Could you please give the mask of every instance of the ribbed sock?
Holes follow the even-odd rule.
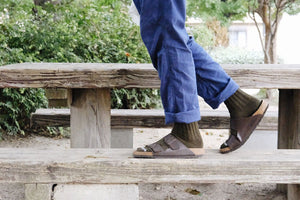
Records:
[[[231,118],[233,119],[245,117],[249,117],[250,116],[257,110],[261,103],[261,100],[258,99],[250,95],[249,95],[240,89],[237,90],[237,91],[224,102],[228,109],[230,113]]]
[[[224,102],[229,111],[230,115],[230,116],[232,119],[236,119],[240,118],[247,117],[251,116],[257,110],[261,103],[261,100],[258,99],[244,92],[240,89],[238,89],[235,93]],[[230,131],[231,134],[235,135],[237,134],[236,130],[232,129]]]
[[[188,124],[184,123],[175,123],[172,130],[172,135],[176,137],[179,140],[185,145],[190,148],[202,148],[203,146],[203,142],[199,129],[198,122],[193,122]]]
[[[174,123],[173,128],[171,132],[172,135],[174,136],[186,146],[189,148],[203,148],[203,143],[202,138],[200,133],[198,123],[196,122],[191,123],[187,124],[183,123]],[[160,145],[163,149],[167,149],[169,147],[167,146],[162,137],[159,141],[155,142]]]

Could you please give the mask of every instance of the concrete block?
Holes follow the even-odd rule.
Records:
[[[117,129],[113,128],[112,130],[111,128],[111,148],[133,148],[133,130],[132,128],[128,129]]]
[[[25,184],[25,200],[51,200],[52,188],[52,184]]]
[[[138,200],[139,198],[139,194],[138,185],[134,184],[121,184],[117,185],[103,184],[102,185],[98,184],[93,184],[89,185],[60,185],[56,186],[54,192],[53,196],[53,200],[65,200],[69,199],[76,200],[117,200],[123,199],[124,200]]]

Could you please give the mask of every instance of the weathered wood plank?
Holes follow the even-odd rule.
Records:
[[[151,128],[169,128],[173,125],[165,125],[165,118],[163,110],[134,110],[113,109],[111,112],[111,128],[134,128],[138,127]],[[70,109],[39,109],[31,115],[31,126],[35,127],[58,126],[62,126],[66,127],[70,126]],[[206,110],[201,111],[202,118],[199,122],[199,127],[202,129],[229,129],[229,113],[226,111]],[[277,130],[278,115],[278,111],[267,111],[265,116],[257,128],[259,130]]]
[[[298,184],[289,184],[287,190],[287,199],[290,200],[299,200],[300,198],[299,199],[300,195],[300,185]]]
[[[45,96],[49,99],[62,99],[64,100],[68,98],[67,94],[68,95],[67,89],[59,88],[49,88],[45,90]]]
[[[226,183],[230,182],[237,183],[287,183],[296,184],[300,183],[300,150],[279,150],[263,152],[247,151],[249,152],[239,150],[226,155],[219,154],[217,150],[207,150],[206,154],[200,158],[196,159],[136,159],[132,158],[133,149],[71,149],[67,150],[33,149],[5,149],[0,149],[0,182],[35,183],[78,183],[82,184],[95,183],[111,184],[134,183],[165,183],[169,182],[176,183]]]
[[[160,82],[157,73],[154,69],[151,64],[119,64],[97,63],[23,63],[0,67],[0,88],[8,87],[17,88],[21,87],[44,88],[55,87],[66,88],[160,88]],[[262,64],[258,65],[250,64],[242,65],[223,65],[226,72],[243,88],[258,88],[291,89],[300,88],[300,65],[294,65],[280,64],[272,65]]]
[[[110,89],[103,89],[73,89],[72,93],[71,114],[71,148],[110,148],[111,141],[110,114]]]
[[[300,149],[300,89],[296,90],[284,90],[280,89],[279,92],[279,111],[278,134],[278,149]],[[293,199],[300,199],[300,194],[299,185],[278,185],[278,190],[283,191],[287,191],[289,196]]]

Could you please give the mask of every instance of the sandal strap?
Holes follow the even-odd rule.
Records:
[[[193,152],[180,141],[175,137],[171,134],[169,134],[163,138],[163,140],[168,147],[167,149],[164,149],[160,144],[156,143],[150,144],[152,145],[147,145],[146,147],[150,148],[154,154],[154,155],[171,156],[195,156],[194,152]]]
[[[232,148],[233,147],[240,145],[241,141],[242,142],[241,140],[242,139],[237,136],[232,134],[232,135],[229,136],[229,137],[224,144],[228,147]]]
[[[164,150],[161,145],[157,143],[152,143],[154,144],[146,145],[146,149],[147,147],[151,149],[150,150],[154,153],[158,153],[162,151],[164,151]]]
[[[185,147],[186,149],[185,145],[184,145],[175,137],[171,134],[168,134],[167,136],[163,138],[164,142],[173,150],[177,150],[181,148],[184,148]]]
[[[254,115],[256,116],[245,117],[247,118],[231,119],[230,122],[230,128],[235,130],[237,131],[237,135],[236,138],[242,142],[245,137],[249,134],[249,130],[254,130],[256,126],[255,127],[255,123],[257,126],[257,123],[262,116],[263,115]]]

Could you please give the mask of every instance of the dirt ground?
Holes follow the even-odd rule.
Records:
[[[283,194],[276,191],[276,184],[140,184],[140,199],[143,200],[286,200],[286,196]],[[21,138],[15,139],[11,138],[0,142],[0,147],[29,148],[46,148],[67,149],[70,145],[70,140],[66,138],[50,138],[36,135],[32,135],[25,138]],[[134,129],[134,148],[148,144],[157,140],[163,136],[169,133],[170,129]],[[24,200],[24,185],[20,184],[0,184],[0,200]],[[221,143],[227,138],[228,132],[227,130],[201,130],[202,135],[205,142],[205,148],[218,148]]]

